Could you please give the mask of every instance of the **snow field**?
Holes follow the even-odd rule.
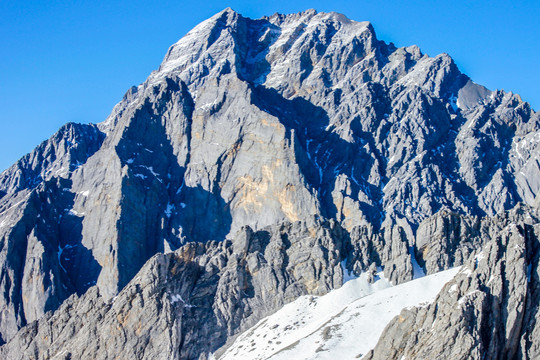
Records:
[[[219,360],[246,359],[270,359],[274,360],[303,359],[353,359],[364,355],[375,346],[386,325],[406,307],[421,306],[431,303],[444,285],[456,275],[460,268],[455,268],[414,280],[394,287],[379,273],[379,279],[371,285],[367,280],[367,275],[363,274],[358,278],[348,281],[340,288],[320,297],[312,296],[303,296],[262,320],[237,338],[231,347],[221,356]]]

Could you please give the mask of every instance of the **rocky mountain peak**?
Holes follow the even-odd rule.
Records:
[[[126,346],[117,330],[126,329],[134,357],[162,354],[167,358],[204,358],[270,313],[301,295],[321,295],[343,284],[343,277],[366,273],[372,281],[379,272],[393,285],[466,263],[511,220],[535,222],[540,186],[540,118],[518,95],[486,89],[462,74],[448,54],[428,57],[416,46],[398,48],[377,39],[371,23],[351,21],[341,14],[308,12],[249,19],[228,8],[194,28],[169,49],[161,65],[139,86],[130,88],[103,124],[93,125],[69,124],[0,176],[0,312],[0,336],[7,344],[0,352],[10,356],[20,349],[49,359],[66,350],[75,356],[111,357]],[[87,334],[98,334],[98,340],[89,347]],[[152,320],[146,328],[138,321],[146,316]],[[63,338],[52,347],[48,341],[62,334]],[[525,208],[520,215],[508,211]]]
[[[266,71],[278,57],[289,52],[297,52],[290,46],[300,46],[301,41],[309,41],[327,46],[331,43],[334,35],[339,34],[334,41],[339,47],[338,41],[350,42],[352,37],[359,36],[367,30],[370,37],[376,40],[373,29],[368,22],[357,22],[347,19],[344,15],[336,13],[318,13],[314,10],[309,10],[301,13],[286,15],[276,14],[271,17],[265,17],[255,20],[243,17],[231,9],[226,9],[197,26],[178,42],[170,48],[155,77],[169,76],[184,72],[188,68],[193,69],[195,64],[209,70],[216,66],[222,68],[224,62],[236,65],[234,69],[256,83],[260,82],[265,74],[260,74],[255,79],[251,73],[255,71]],[[314,55],[313,61],[320,60]]]

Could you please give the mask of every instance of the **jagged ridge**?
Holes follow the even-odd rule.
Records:
[[[378,40],[370,23],[352,21],[339,14],[310,11],[253,20],[227,9],[199,25],[170,48],[161,65],[141,86],[131,88],[106,121],[97,125],[69,125],[1,175],[0,200],[2,246],[0,287],[2,291],[0,330],[3,341],[11,340],[22,326],[57,308],[71,293],[83,294],[96,283],[105,304],[119,293],[155,253],[173,251],[190,242],[231,239],[245,226],[257,232],[269,227],[296,226],[306,221],[335,222],[336,231],[322,251],[325,268],[334,269],[325,253],[333,246],[339,249],[335,261],[347,260],[347,267],[357,273],[378,266],[384,267],[386,277],[396,284],[413,278],[413,257],[430,273],[464,263],[484,241],[465,241],[460,235],[440,244],[427,223],[442,210],[472,217],[499,214],[521,202],[537,208],[540,183],[538,158],[539,116],[515,94],[487,90],[469,80],[446,53],[430,59],[416,47],[399,48]],[[323,290],[339,286],[333,276],[324,278],[317,258],[306,257],[306,271],[314,274],[310,281],[296,275],[301,285],[294,295],[318,292],[311,282],[323,282]],[[199,329],[183,328],[178,346],[193,355],[221,344],[192,344],[190,339]],[[244,326],[226,319],[223,325],[230,337]],[[263,302],[258,316],[276,309]],[[284,278],[290,277],[292,270],[283,262]],[[314,238],[323,227],[317,225],[311,233]]]

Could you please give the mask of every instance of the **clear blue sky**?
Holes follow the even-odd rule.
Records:
[[[212,1],[116,1],[31,1],[3,0],[0,5],[0,170],[5,169],[67,122],[97,123],[103,121],[128,88],[144,81],[151,71],[157,68],[168,48],[195,25],[228,6],[247,16],[254,18],[275,13],[291,13],[313,8],[319,11],[338,11],[357,21],[371,20],[380,39],[393,42],[398,46],[419,45],[423,52],[433,56],[442,52],[449,52],[461,69],[475,81],[491,89],[501,89],[518,93],[536,109],[540,111],[540,39],[540,1],[463,0],[445,1],[396,0],[270,1]]]

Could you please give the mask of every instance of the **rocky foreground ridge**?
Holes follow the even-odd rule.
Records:
[[[11,359],[129,358],[204,359],[214,352],[219,356],[238,334],[302,294],[322,295],[343,284],[344,269],[358,274],[383,268],[385,277],[395,284],[467,263],[471,273],[458,275],[428,308],[408,310],[391,323],[368,358],[431,358],[427,354],[451,348],[453,358],[534,358],[540,356],[538,329],[538,215],[540,179],[540,117],[518,95],[485,89],[462,74],[448,55],[426,56],[415,46],[399,48],[378,40],[370,23],[352,21],[340,14],[307,12],[250,20],[228,8],[197,26],[169,49],[160,67],[141,85],[131,88],[105,121],[96,125],[69,124],[0,175],[0,343],[0,357]]]

